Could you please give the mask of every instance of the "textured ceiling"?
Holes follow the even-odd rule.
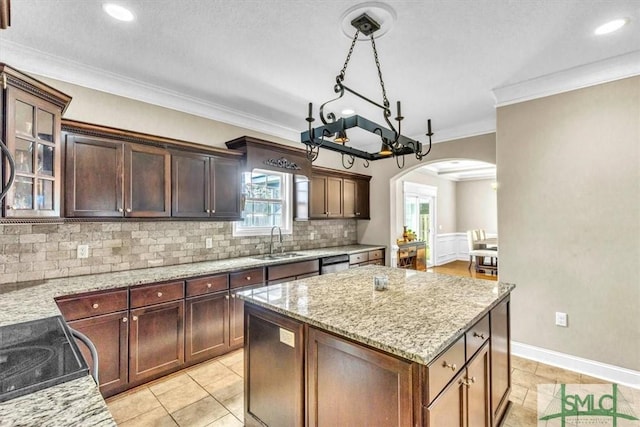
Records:
[[[192,0],[113,0],[132,9],[137,19],[130,23],[116,22],[104,13],[99,0],[21,0],[12,2],[12,26],[0,33],[0,59],[22,69],[88,86],[86,72],[95,73],[98,79],[140,84],[153,91],[177,94],[190,101],[230,113],[217,119],[240,116],[271,125],[293,137],[304,128],[308,101],[317,106],[333,97],[333,82],[345,59],[350,42],[341,30],[341,16],[358,2],[303,0],[218,1]],[[487,132],[495,129],[495,102],[493,89],[640,50],[640,1],[542,0],[507,1],[503,0],[445,1],[387,1],[397,15],[391,31],[376,40],[388,96],[393,106],[402,99],[403,133],[416,138],[426,132],[426,118],[431,118],[436,136]],[[344,82],[377,101],[381,97],[369,42],[358,42]],[[630,24],[617,33],[602,37],[593,36],[595,26],[620,16],[631,18]],[[370,110],[352,97],[336,107],[350,106],[374,121],[382,121],[380,110]],[[47,59],[58,64],[56,69],[47,66]],[[82,68],[84,80],[73,71]]]

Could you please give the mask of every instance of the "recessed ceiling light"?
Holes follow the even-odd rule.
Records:
[[[350,115],[355,113],[356,112],[352,109],[350,109],[346,108],[348,109],[343,109],[341,112],[341,114],[346,115]]]
[[[122,6],[116,4],[110,3],[103,3],[103,10],[108,14],[115,19],[122,21],[128,22],[134,20],[134,16],[132,12],[128,9]]]
[[[621,28],[628,22],[628,18],[619,18],[621,19],[616,19],[608,22],[596,28],[597,29],[593,32],[597,35],[602,35],[611,33]]]

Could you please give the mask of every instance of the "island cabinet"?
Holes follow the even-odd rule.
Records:
[[[162,148],[119,141],[102,137],[89,136],[66,133],[65,211],[67,217],[166,217],[171,215],[170,172],[171,168],[169,152]]]
[[[490,346],[491,374],[491,405],[492,417],[495,427],[503,419],[509,403],[509,396],[511,388],[510,329],[510,299],[507,298],[502,301],[492,310],[490,318],[491,339]]]
[[[168,283],[138,286],[130,289],[130,329],[129,376],[130,382],[135,383],[162,375],[178,368],[184,363],[184,281],[177,281]]]
[[[61,118],[63,112],[71,100],[69,96],[0,62],[0,74],[3,83],[0,89],[0,136],[4,141],[15,162],[15,179],[3,202],[3,216],[8,217],[60,217],[61,207],[61,192],[62,172],[61,168],[62,146],[60,138]],[[3,152],[0,156],[2,161],[3,185],[8,182],[10,174],[9,163]]]
[[[353,268],[365,265],[384,265],[385,261],[385,249],[378,249],[372,251],[356,253],[349,256],[349,260],[350,268]]]
[[[97,292],[58,300],[58,305],[69,326],[88,336],[96,348],[99,358],[99,369],[98,374],[100,392],[106,397],[127,389],[128,381],[128,289],[120,289],[106,292]],[[92,367],[94,362],[88,350],[82,343],[77,341],[86,361]]]
[[[303,261],[267,267],[267,284],[271,285],[304,278],[316,276],[320,274],[319,259]]]
[[[172,217],[187,217],[214,218],[222,220],[241,220],[240,191],[240,160],[233,158],[226,158],[194,153],[184,153],[172,151]]]
[[[264,286],[265,282],[265,275],[264,268],[260,267],[231,273],[229,275],[230,292],[229,317],[229,347],[233,349],[242,347],[244,343],[244,302],[240,299],[236,297],[236,292],[258,287]]]

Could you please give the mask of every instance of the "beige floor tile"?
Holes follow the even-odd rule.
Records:
[[[535,427],[537,424],[537,412],[527,408],[517,405],[512,405],[511,409],[510,409],[504,422],[503,427]]]
[[[177,426],[172,417],[168,414],[164,408],[160,407],[154,409],[151,411],[138,416],[123,423],[118,423],[118,426],[123,427],[173,427]]]
[[[243,421],[244,417],[244,393],[240,393],[237,395],[232,397],[221,402],[235,417]]]
[[[237,419],[234,415],[230,414],[226,416],[225,416],[209,425],[206,427],[241,427],[245,425]]]
[[[610,381],[606,380],[589,376],[590,375],[580,374],[580,383],[585,384],[609,384],[612,382]]]
[[[206,391],[210,393],[213,397],[219,401],[224,401],[244,391],[244,381],[242,377],[234,373],[204,387]]]
[[[199,384],[203,386],[213,383],[227,376],[234,374],[232,370],[224,365],[216,361],[216,362],[200,366],[187,370],[187,374]]]
[[[222,356],[217,359],[219,362],[227,366],[229,366],[244,360],[244,351],[241,349]]]
[[[552,366],[540,363],[539,363],[535,373],[538,376],[546,377],[555,379],[557,383],[572,384],[576,384],[580,383],[580,374],[575,372]]]
[[[172,376],[162,380],[163,381],[157,381],[149,385],[149,388],[153,394],[157,396],[178,387],[184,386],[194,381],[190,376],[185,373],[180,373],[182,374]]]
[[[106,403],[115,421],[119,424],[157,408],[161,408],[161,404],[147,387],[134,392],[111,399]]]
[[[537,391],[529,389],[523,402],[522,407],[529,409],[533,411],[537,411],[537,404],[538,400],[537,395],[538,397]]]
[[[205,426],[229,414],[228,410],[211,396],[208,396],[177,411],[172,414],[172,415],[180,427],[198,427]]]
[[[518,369],[514,369],[512,372],[512,383],[522,386],[528,389],[532,389],[535,391],[538,384],[553,384],[556,382],[553,376],[549,377],[540,376],[529,372]]]
[[[535,373],[538,363],[529,359],[527,359],[515,356],[512,356],[511,360],[511,364],[512,368],[515,368],[532,373]]]
[[[522,405],[526,396],[528,389],[520,385],[516,384],[512,384],[511,393],[510,391],[509,400],[510,400],[515,404]]]
[[[208,396],[207,392],[195,382],[191,381],[185,385],[170,390],[158,396],[157,397],[160,402],[170,414]]]
[[[233,364],[229,365],[229,369],[230,369],[242,377],[244,376],[244,362],[242,361],[240,361]]]

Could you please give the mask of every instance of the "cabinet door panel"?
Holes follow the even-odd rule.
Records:
[[[125,215],[133,217],[160,217],[171,216],[171,189],[170,184],[171,156],[165,149],[135,144],[127,144],[125,154]]]
[[[344,217],[350,218],[357,217],[357,198],[356,200],[357,185],[355,181],[347,179],[343,179],[343,203]]]
[[[342,203],[343,199],[343,180],[340,178],[327,177],[327,217],[343,217],[343,207]]]
[[[464,378],[466,371],[462,370],[432,404],[427,407],[425,417],[427,427],[465,427],[466,416],[465,391]]]
[[[467,391],[467,401],[468,427],[490,427],[491,412],[490,407],[490,364],[489,359],[488,344],[485,344],[474,359],[469,364],[467,368],[467,375],[466,380],[469,384]]]
[[[369,193],[370,187],[370,181],[363,179],[357,179],[356,182],[356,217],[360,219],[370,219],[370,197]]]
[[[170,371],[182,365],[184,361],[184,332],[183,327],[184,301],[178,301],[138,309],[130,311],[131,316],[130,329],[129,380],[133,382],[157,376]]]
[[[70,327],[79,331],[87,336],[94,344],[98,353],[99,367],[99,377],[100,392],[106,397],[123,390],[127,386],[128,356],[128,315],[126,311],[69,322]],[[86,346],[79,342],[79,346],[85,358],[92,367],[93,362]]]
[[[227,292],[186,299],[186,341],[185,354],[186,362],[192,362],[207,359],[227,352],[229,337],[228,329],[229,307],[229,297]]]
[[[209,217],[209,187],[210,183],[209,160],[209,156],[180,154],[172,153],[172,216],[177,217]]]
[[[509,311],[510,307],[509,297],[496,306],[490,313],[490,322],[491,336],[490,340],[491,356],[491,379],[492,383],[491,402],[493,425],[498,425],[506,409],[511,385],[511,379],[510,374],[511,370],[510,359],[510,315]]]
[[[327,194],[327,177],[314,175],[311,179],[309,192],[310,196],[310,217],[312,218],[327,217],[326,192]]]
[[[240,198],[241,194],[240,183],[240,165],[239,160],[222,158],[211,158],[212,177],[211,210],[211,216],[220,219],[236,220],[241,218],[241,213]]]
[[[412,381],[418,381],[412,378],[412,364],[396,358],[345,340],[309,326],[307,350],[308,360],[307,367],[308,389],[308,425],[312,427],[347,425],[360,426],[413,426]]]

